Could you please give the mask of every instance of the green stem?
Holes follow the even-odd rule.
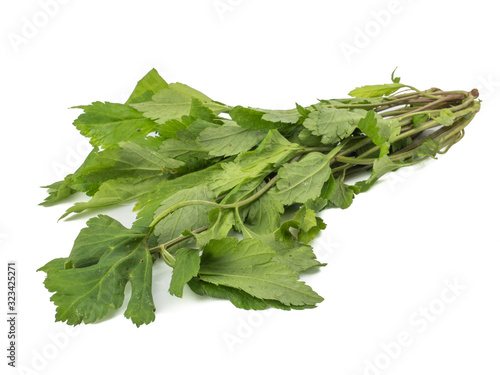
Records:
[[[425,92],[419,90],[412,86],[408,85],[405,85],[403,86],[409,88],[413,90],[419,94],[426,97],[433,99],[441,99],[438,96],[432,95]]]
[[[279,177],[276,175],[261,189],[253,195],[250,197],[242,201],[231,204],[226,204],[220,205],[220,208],[225,209],[238,208],[246,205],[250,203],[251,203],[259,198],[266,192],[275,184]]]
[[[463,99],[463,95],[450,95],[452,96],[447,96],[439,98],[438,99],[423,106],[417,108],[407,113],[407,115],[412,114],[417,114],[423,112],[428,109],[447,102],[461,100]]]
[[[191,205],[205,205],[215,207],[222,209],[228,209],[241,207],[250,203],[258,199],[274,185],[278,179],[278,175],[276,175],[260,190],[250,197],[242,201],[231,204],[222,204],[210,201],[198,200],[192,200],[180,202],[171,206],[162,212],[154,219],[150,225],[150,229],[154,227],[164,218],[175,211],[181,208]]]
[[[441,124],[435,120],[430,120],[413,129],[410,130],[397,136],[394,141],[398,141],[399,140],[415,134],[420,133],[425,130],[427,130],[437,126],[440,126]],[[465,109],[460,110],[456,112],[455,113],[456,118],[464,117],[473,112],[477,110],[472,106]]]
[[[306,147],[302,150],[304,153],[315,152],[329,152],[333,149],[332,148],[327,146],[323,147],[320,146],[316,147]]]
[[[245,232],[249,238],[253,238],[252,234],[248,231],[248,229],[244,224],[244,222],[241,217],[239,211],[237,207],[234,211],[235,211],[235,216],[241,227],[241,233]]]
[[[407,118],[412,118],[417,115],[423,114],[427,114],[430,118],[431,117],[435,114],[439,115],[439,114],[441,110],[431,110],[427,111],[420,111],[417,113],[406,113],[397,117],[398,120],[403,120]]]
[[[174,268],[175,264],[175,257],[169,253],[166,249],[162,248],[160,252],[162,258],[166,264],[173,268]]]
[[[208,229],[210,226],[207,225],[197,229],[191,231],[192,234],[187,236],[182,236],[182,235],[172,240],[165,243],[152,248],[149,250],[150,254],[159,253],[166,251],[166,249],[193,237],[194,235],[202,232]],[[175,261],[175,258],[169,253],[170,257]]]
[[[414,149],[419,146],[428,139],[433,139],[441,145],[439,152],[445,152],[463,136],[463,130],[479,110],[480,104],[474,101],[473,95],[469,95],[463,104],[450,108],[455,114],[457,118],[455,124],[448,127],[442,127],[430,135],[426,137],[413,142],[407,149],[399,151],[389,156],[393,161],[404,160],[413,156]],[[346,173],[346,171],[351,169],[362,170],[369,168],[377,158],[366,158],[380,149],[380,146],[374,146],[367,151],[355,157],[344,156],[371,143],[371,139],[366,139],[341,153],[335,157],[335,161],[347,164],[333,168],[331,173]],[[441,125],[435,120],[431,120],[419,126],[403,132],[395,139],[395,141],[424,132],[424,131]],[[469,119],[464,117],[470,115]],[[408,165],[412,164],[411,161]]]

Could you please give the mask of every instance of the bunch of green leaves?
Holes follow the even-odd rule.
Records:
[[[173,269],[169,290],[172,295],[182,297],[186,286],[196,294],[226,299],[239,308],[256,310],[270,307],[287,310],[313,308],[324,299],[300,279],[300,273],[325,265],[316,259],[311,243],[326,226],[317,213],[326,208],[348,208],[356,195],[367,190],[386,173],[443,152],[460,139],[464,128],[480,108],[475,96],[467,92],[447,92],[435,89],[423,92],[402,83],[393,75],[391,84],[364,86],[353,90],[349,99],[322,100],[308,107],[298,106],[289,110],[270,110],[223,104],[184,84],[165,82],[154,68],[137,85],[126,103],[95,102],[78,108],[84,111],[73,123],[94,148],[80,167],[63,180],[47,186],[49,194],[43,205],[57,204],[78,191],[91,197],[69,207],[61,218],[90,209],[103,210],[110,206],[133,202],[138,217],[130,229],[102,213],[89,220],[76,239],[69,256],[52,260],[39,269],[46,272],[45,286],[53,294],[51,299],[57,307],[56,320],[74,324],[95,322],[124,304],[126,284],[131,283],[131,292],[124,315],[139,327],[156,319],[152,292],[153,262],[162,260]],[[410,91],[396,95],[402,88]]]

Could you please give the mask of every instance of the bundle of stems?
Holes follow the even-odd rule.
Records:
[[[419,158],[415,156],[414,151],[427,141],[432,141],[435,145],[437,154],[446,153],[451,147],[463,138],[466,126],[470,123],[480,109],[480,102],[474,100],[479,96],[478,90],[474,89],[469,92],[463,91],[443,91],[435,88],[422,92],[415,92],[395,95],[388,97],[382,105],[375,107],[371,104],[346,104],[344,108],[355,108],[372,109],[388,119],[398,119],[401,130],[394,142],[407,140],[408,145],[398,150],[390,151],[389,158],[394,162],[400,162],[402,167],[417,163],[430,155],[424,155]],[[352,174],[357,171],[371,168],[377,157],[380,146],[366,147],[372,144],[371,139],[365,135],[352,136],[350,143],[335,157],[335,161],[332,166],[332,173],[336,176],[343,174]],[[455,118],[452,125],[444,126],[434,118],[440,115],[442,109],[447,109],[453,113]],[[414,119],[418,115],[428,119],[416,125]]]
[[[387,157],[394,165],[376,175],[379,179],[383,173],[419,163],[428,158],[436,158],[436,154],[443,154],[464,137],[466,127],[480,110],[480,102],[476,100],[479,95],[478,90],[464,91],[443,91],[437,88],[421,91],[412,87],[412,92],[383,97],[378,103],[352,103],[352,99],[346,99],[345,103],[337,104],[344,100],[331,100],[336,104],[327,104],[331,101],[322,101],[322,106],[333,108],[372,110],[386,120],[397,119],[395,123],[400,128],[399,133],[392,141]],[[332,146],[305,147],[286,162],[291,163],[299,161],[308,153],[319,152],[332,155],[330,165],[333,178],[343,180],[347,175],[355,179],[357,174],[364,175],[368,171],[373,171],[374,164],[380,159],[379,153],[381,146],[375,145],[369,136],[360,132],[355,133]],[[266,179],[267,183],[253,195],[235,204],[220,204],[227,194],[219,195],[215,202],[195,200],[181,202],[168,208],[156,217],[150,226],[152,231],[158,222],[177,210],[190,205],[206,205],[224,209],[241,208],[257,200],[275,185],[279,177],[275,169]],[[208,229],[210,225],[194,229],[190,235],[182,235],[166,243],[156,246],[149,251],[153,254],[160,251],[165,262],[171,266],[175,265],[175,257],[166,250]],[[448,110],[449,122],[443,125],[443,120],[435,119],[443,113],[443,109]],[[314,106],[304,108],[306,111],[314,110]],[[363,191],[369,190],[367,186]]]

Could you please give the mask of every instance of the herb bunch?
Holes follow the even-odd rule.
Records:
[[[45,287],[53,293],[51,300],[56,304],[56,320],[74,324],[95,322],[124,304],[126,283],[131,282],[131,295],[124,315],[138,326],[155,321],[155,311],[152,292],[153,262],[162,260],[173,269],[169,290],[172,295],[182,297],[186,284],[196,294],[227,299],[240,308],[257,310],[272,307],[286,310],[312,308],[324,299],[298,278],[300,273],[323,264],[317,260],[310,243],[326,226],[317,213],[326,208],[348,208],[356,195],[369,190],[384,174],[445,152],[463,137],[465,128],[480,109],[477,91],[443,91],[435,88],[423,91],[402,83],[393,75],[389,84],[364,86],[352,90],[348,99],[321,100],[314,105],[286,110],[270,110],[227,105],[213,100],[200,92],[180,83],[167,84],[153,68],[138,84],[125,104],[99,102],[77,107],[84,111],[73,123],[94,147],[80,168],[60,181],[47,186],[49,194],[43,205],[52,205],[77,192],[85,192],[91,199],[72,205],[60,218],[90,209],[101,209],[133,201],[138,220],[128,229],[111,217],[101,214],[89,220],[78,236],[68,257],[54,259],[39,269],[46,272]]]

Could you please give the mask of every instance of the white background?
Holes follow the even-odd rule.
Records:
[[[500,136],[498,114],[500,93],[499,24],[493,1],[362,0],[358,1],[225,0],[129,1],[60,1],[58,7],[42,7],[50,0],[2,1],[0,8],[1,152],[0,284],[0,311],[6,310],[8,259],[18,263],[18,369],[7,373],[34,374],[142,373],[269,374],[274,372],[328,374],[499,374],[500,331],[498,213],[500,208],[496,159]],[[54,323],[55,309],[42,283],[45,275],[34,271],[53,257],[67,256],[80,229],[94,212],[60,222],[56,220],[71,203],[48,208],[36,206],[46,195],[39,186],[53,182],[77,167],[87,150],[86,141],[71,124],[80,111],[67,108],[99,101],[124,102],[139,79],[154,66],[168,82],[183,82],[226,104],[280,109],[312,104],[319,98],[344,97],[353,87],[387,82],[396,65],[403,82],[425,89],[479,89],[484,107],[468,128],[464,139],[436,161],[388,175],[373,190],[357,197],[350,209],[323,212],[328,228],[315,243],[319,258],[330,265],[303,278],[326,299],[315,310],[251,312],[236,309],[227,301],[199,298],[186,289],[183,300],[168,295],[169,269],[159,261],[154,268],[154,293],[157,310],[156,322],[138,329],[122,316],[124,307],[104,321],[69,331],[63,323]],[[6,370],[7,324],[0,331],[0,373]],[[127,226],[134,220],[129,206],[107,211]]]

